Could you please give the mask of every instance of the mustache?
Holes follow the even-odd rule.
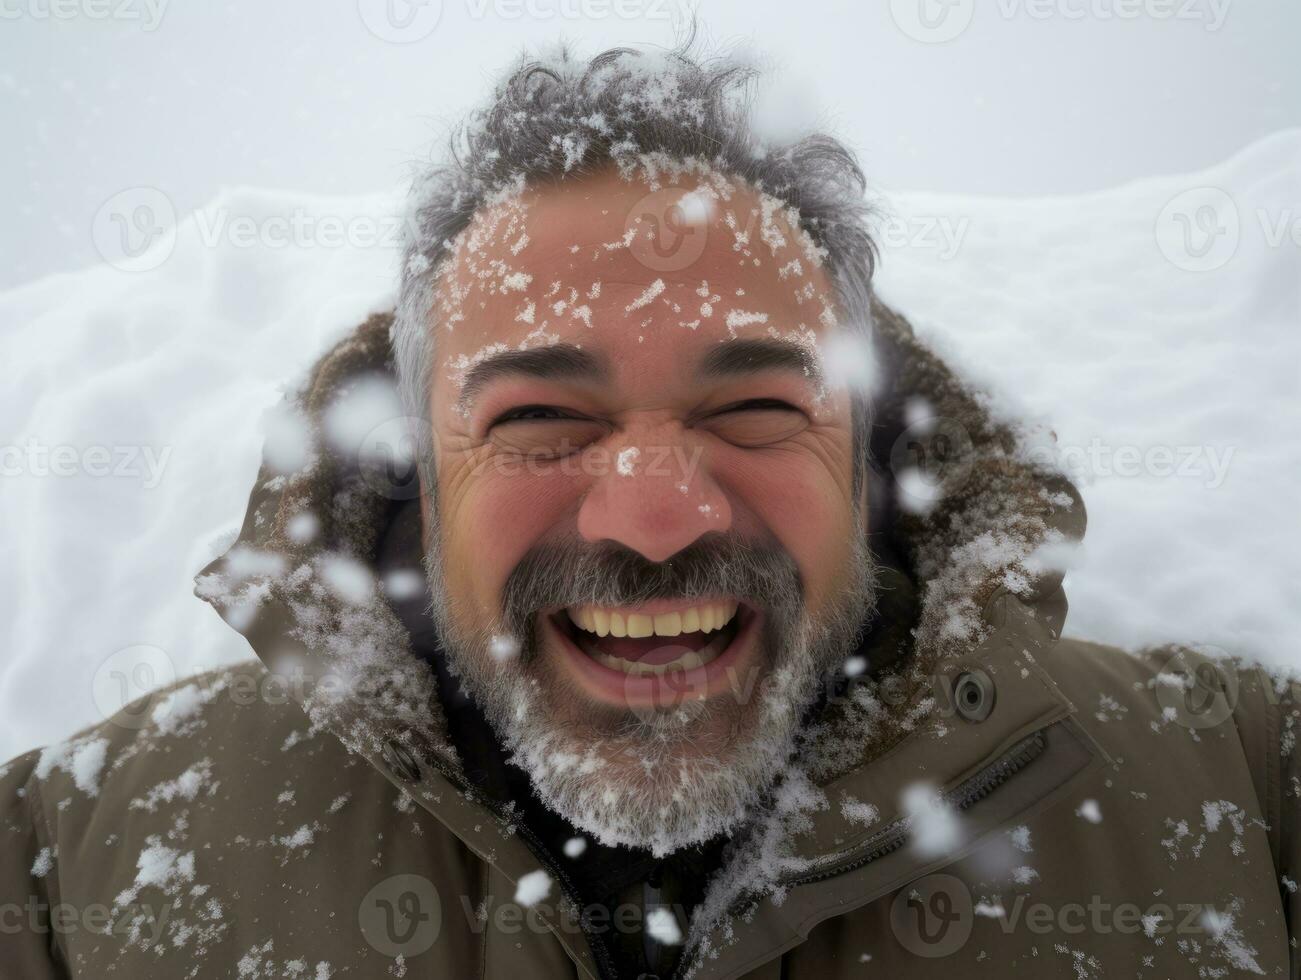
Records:
[[[765,609],[770,617],[799,611],[804,601],[804,583],[794,559],[775,540],[743,538],[735,533],[709,532],[663,562],[652,562],[636,551],[613,541],[588,542],[573,538],[544,542],[530,549],[511,572],[502,591],[503,623],[517,636],[530,636],[533,616],[538,610],[587,604],[606,606],[634,605],[660,599],[695,600],[726,595]]]

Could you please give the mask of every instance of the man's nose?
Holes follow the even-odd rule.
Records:
[[[731,508],[726,495],[710,475],[705,464],[705,448],[693,439],[683,439],[680,429],[668,438],[630,437],[611,450],[611,466],[594,481],[578,512],[578,531],[586,541],[613,540],[655,562],[664,561],[710,531],[728,531],[732,522]]]

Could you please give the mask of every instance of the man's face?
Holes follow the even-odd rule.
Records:
[[[437,440],[436,604],[452,661],[543,794],[569,818],[609,840],[644,844],[644,833],[591,813],[595,797],[659,812],[660,829],[674,809],[677,838],[706,835],[715,820],[680,799],[683,775],[727,770],[731,796],[752,794],[790,738],[819,675],[841,657],[871,598],[859,507],[854,499],[849,393],[828,383],[821,348],[837,327],[832,286],[807,238],[770,199],[717,176],[688,174],[654,194],[644,178],[610,171],[518,193],[480,211],[440,275],[431,412]],[[583,770],[591,785],[573,787]]]

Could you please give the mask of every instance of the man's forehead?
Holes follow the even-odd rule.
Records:
[[[484,206],[455,242],[440,276],[436,313],[440,360],[455,382],[486,352],[565,344],[598,348],[625,343],[670,343],[681,349],[742,337],[786,338],[807,345],[836,323],[831,283],[821,266],[821,251],[798,225],[798,216],[786,206],[736,180],[708,172],[684,172],[671,181],[610,171],[502,194]]]

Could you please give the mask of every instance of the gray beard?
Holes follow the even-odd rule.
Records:
[[[807,613],[794,561],[771,545],[757,549],[730,541],[705,549],[705,560],[667,563],[652,567],[633,553],[573,541],[546,546],[522,560],[504,590],[501,620],[487,626],[467,622],[445,585],[437,527],[426,528],[426,570],[433,600],[433,613],[449,668],[479,705],[513,764],[525,770],[540,801],[603,844],[650,849],[657,857],[737,830],[772,788],[793,752],[803,719],[827,680],[854,651],[859,630],[876,604],[876,572],[860,518],[840,589],[815,619]],[[749,689],[739,687],[707,701],[689,701],[664,709],[609,709],[580,703],[582,696],[546,672],[547,663],[536,637],[536,609],[587,603],[614,606],[675,594],[687,599],[711,594],[738,595],[764,611],[763,654]],[[502,637],[518,652],[501,658]]]

